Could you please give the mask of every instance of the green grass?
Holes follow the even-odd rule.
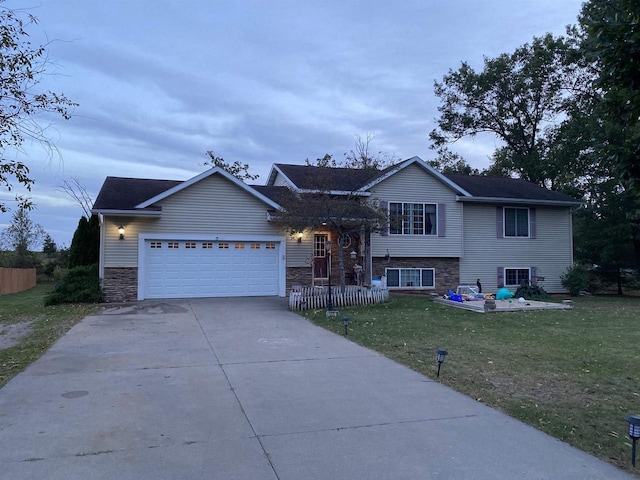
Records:
[[[327,319],[323,311],[307,312],[306,316],[319,325],[343,335],[342,316],[349,316],[349,338],[432,378],[436,378],[437,366],[435,350],[444,347],[449,353],[441,369],[440,382],[485,403],[619,467],[630,471],[631,444],[627,432],[626,415],[640,412],[640,298],[577,298],[573,310],[558,310],[481,314],[439,305],[421,297],[394,296],[390,303],[376,306],[344,308],[337,319]]]
[[[12,324],[26,322],[32,322],[30,332],[20,340],[18,344],[12,347],[0,350],[0,388],[34,361],[40,357],[51,345],[84,317],[96,310],[96,304],[59,305],[48,307],[44,307],[44,298],[53,288],[53,284],[40,284],[33,288],[21,293],[0,296],[0,324]]]

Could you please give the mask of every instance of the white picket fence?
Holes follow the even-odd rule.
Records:
[[[389,300],[389,292],[388,288],[376,287],[370,288],[358,286],[346,286],[344,291],[339,287],[332,287],[332,304],[334,308],[338,307],[362,305],[383,303]],[[291,291],[289,297],[289,309],[294,310],[321,309],[327,308],[329,295],[327,287],[316,286],[312,287],[294,286]]]

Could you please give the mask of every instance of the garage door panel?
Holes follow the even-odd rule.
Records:
[[[175,298],[265,295],[279,295],[279,255],[274,242],[231,242],[191,241],[174,241],[146,240],[145,245],[145,263],[144,267],[145,285],[145,298]]]

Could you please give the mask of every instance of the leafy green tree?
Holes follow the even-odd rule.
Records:
[[[438,149],[438,156],[437,158],[426,163],[443,173],[448,174],[480,175],[481,173],[478,169],[471,167],[462,156],[449,150],[446,146],[444,146]]]
[[[622,189],[616,178],[611,178],[592,188],[590,202],[576,213],[574,222],[575,238],[575,258],[580,263],[597,266],[598,271],[607,279],[617,285],[618,294],[622,295],[625,278],[622,272],[637,263],[638,243],[640,243],[640,232],[629,218],[629,212],[640,211],[640,201],[632,191]]]
[[[203,164],[213,167],[219,167],[243,181],[251,180],[256,180],[260,175],[254,175],[249,173],[249,165],[236,161],[232,164],[228,163],[221,157],[216,157],[213,151],[207,151],[206,153],[209,158],[210,159]]]
[[[13,250],[15,255],[12,266],[18,268],[34,267],[37,262],[32,253],[41,243],[45,235],[45,231],[40,225],[33,222],[29,216],[26,208],[23,207],[14,212],[11,223],[2,233],[0,239],[5,248]]]
[[[79,221],[78,226],[74,234],[69,251],[69,268],[80,266],[92,265],[98,263],[99,257],[99,221],[97,216],[93,215],[88,219],[83,216]]]
[[[603,157],[612,162],[618,176],[637,192],[640,192],[640,3],[636,0],[590,0],[584,3],[579,19],[582,30],[582,50],[587,59],[594,63],[599,73],[594,86],[603,92],[605,102],[601,111],[600,120],[608,141],[603,144]]]
[[[571,38],[557,37],[548,34],[520,47],[511,54],[503,54],[495,58],[485,58],[483,71],[477,72],[465,61],[457,71],[450,71],[441,82],[435,82],[435,95],[441,99],[440,116],[437,120],[438,128],[431,131],[432,148],[438,149],[467,136],[489,132],[504,143],[494,154],[494,163],[488,173],[503,175],[514,174],[524,179],[543,186],[552,187],[559,169],[563,169],[549,153],[551,146],[550,128],[559,123],[566,110],[566,105],[572,93],[581,88],[585,78],[582,71],[575,40]]]
[[[38,114],[47,113],[59,114],[63,119],[70,119],[69,108],[78,105],[61,94],[41,90],[37,87],[46,71],[47,61],[45,46],[32,46],[26,28],[29,24],[36,24],[36,18],[30,14],[23,18],[19,13],[0,5],[0,185],[10,191],[14,188],[12,182],[16,181],[30,191],[34,182],[30,175],[28,166],[22,162],[15,159],[15,154],[27,139],[40,143],[51,152],[54,147],[52,143],[45,135],[46,131],[37,124]],[[30,201],[19,194],[16,199],[21,207],[31,207]],[[6,205],[0,201],[0,211],[6,211]]]

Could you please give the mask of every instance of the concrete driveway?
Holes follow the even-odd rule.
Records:
[[[124,307],[112,307],[83,320],[28,369],[0,390],[0,477],[10,479],[218,479],[222,480],[383,479],[631,479],[631,476],[351,342],[315,326],[285,309],[285,300],[275,298],[244,298],[144,302]]]

